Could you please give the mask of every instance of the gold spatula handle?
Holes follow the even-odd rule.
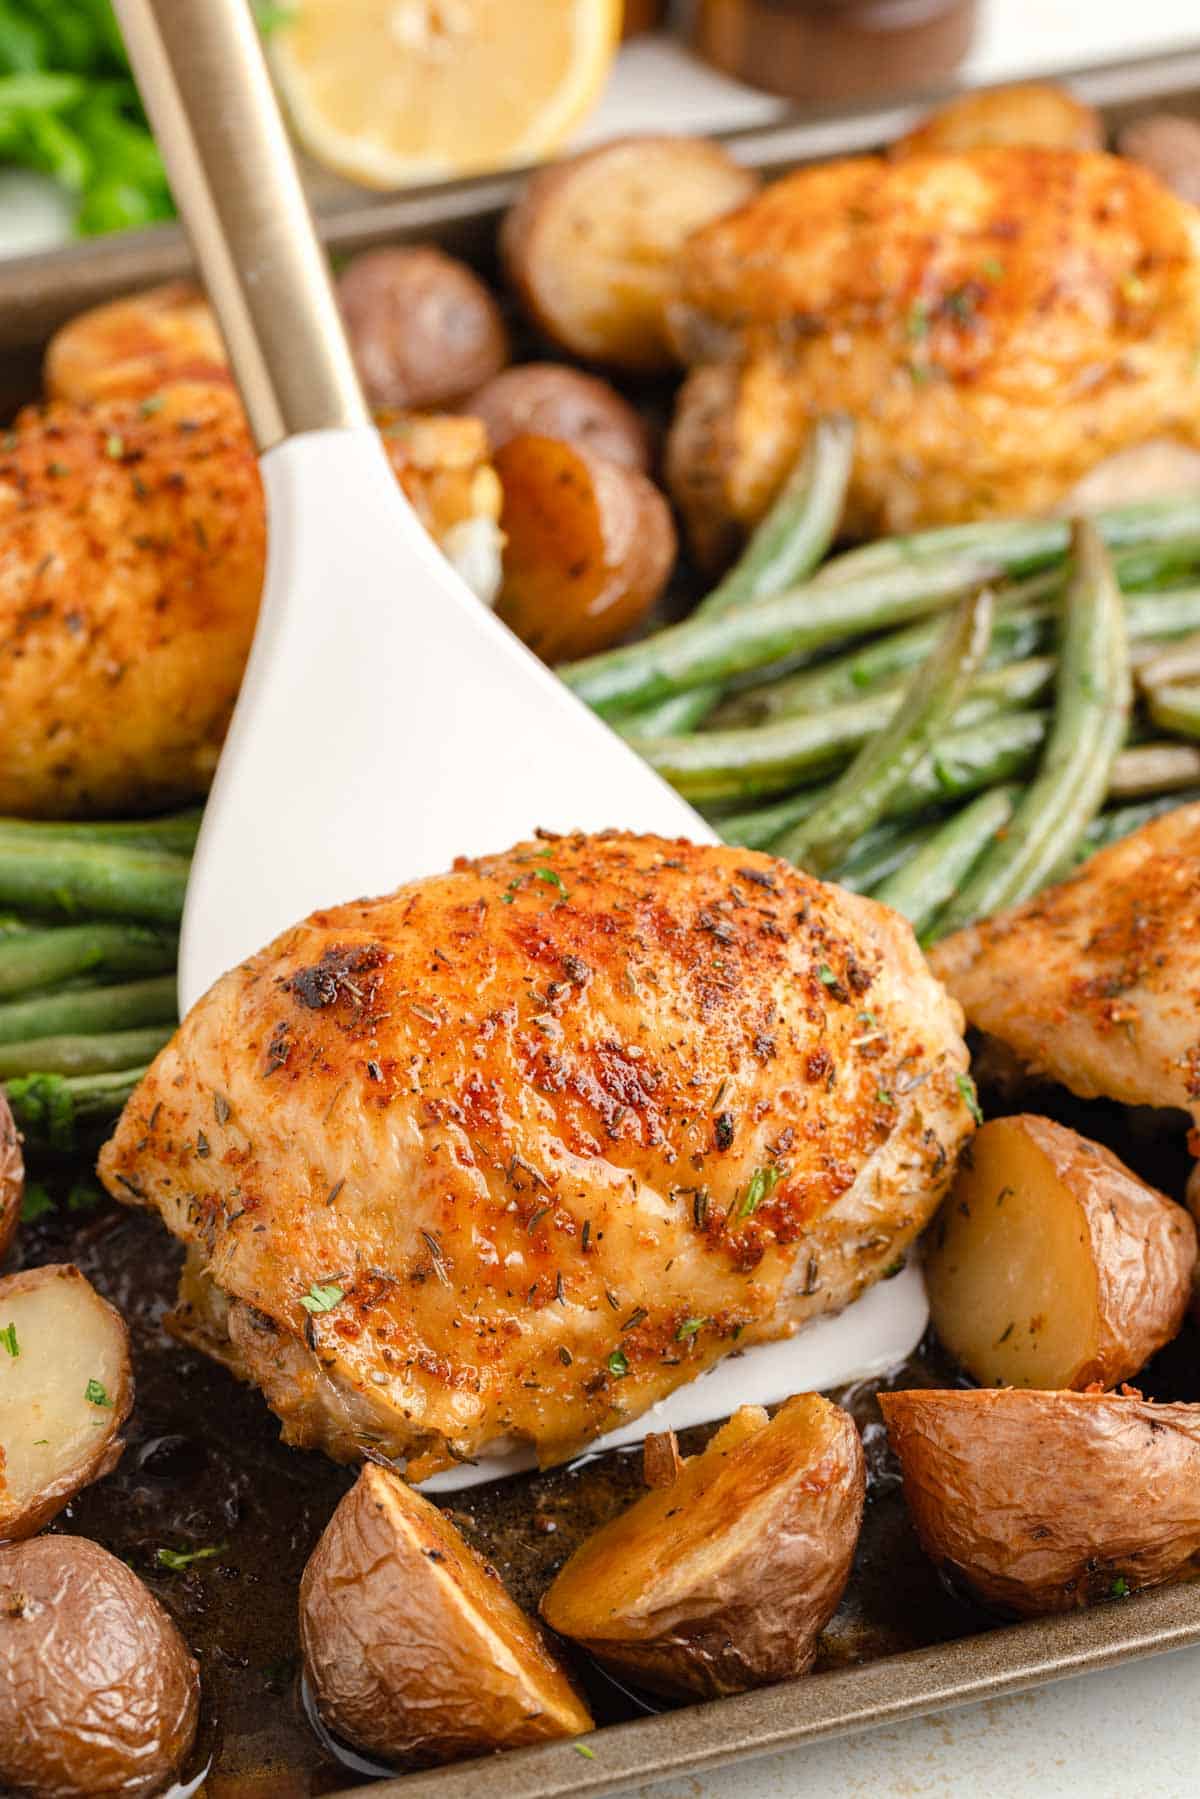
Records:
[[[285,437],[320,429],[364,424],[368,417],[340,319],[329,274],[273,90],[248,0],[115,0],[115,7],[140,91],[167,166],[170,182],[219,321],[259,451],[265,451]]]

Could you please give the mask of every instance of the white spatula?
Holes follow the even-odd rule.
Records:
[[[269,529],[268,569],[257,634],[194,857],[182,932],[179,1004],[186,1011],[218,976],[310,911],[446,869],[457,854],[501,850],[541,826],[563,830],[614,827],[712,841],[710,828],[572,695],[480,604],[432,543],[403,496],[368,417],[247,0],[115,0],[131,61],[220,324],[261,458]],[[750,1351],[663,1404],[622,1439],[881,1371],[910,1352],[926,1322],[923,1292],[915,1271],[876,1289],[838,1319],[819,1323],[788,1344]],[[503,1458],[438,1477],[444,1486],[468,1484],[520,1465]]]

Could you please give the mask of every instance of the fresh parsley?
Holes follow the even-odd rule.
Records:
[[[1128,1596],[1131,1590],[1127,1579],[1123,1576],[1118,1576],[1111,1582],[1110,1593],[1113,1598],[1123,1598]]]
[[[691,1317],[681,1323],[676,1332],[676,1341],[682,1341],[692,1338],[707,1325],[712,1321],[706,1317]]]
[[[970,1076],[960,1072],[956,1077],[956,1084],[959,1094],[977,1126],[983,1126],[984,1116],[978,1100],[975,1084]]]
[[[11,1358],[16,1359],[20,1354],[20,1349],[15,1322],[10,1322],[0,1333],[0,1342],[4,1347]]]
[[[827,963],[821,963],[817,970],[818,977],[825,986],[831,988],[839,985],[836,974]]]
[[[158,1565],[174,1572],[185,1570],[195,1562],[214,1558],[227,1551],[228,1543],[223,1544],[202,1547],[191,1551],[179,1551],[164,1547],[157,1548],[155,1558]]]
[[[301,1296],[300,1303],[309,1314],[323,1314],[331,1311],[344,1299],[344,1289],[336,1283],[321,1284],[314,1281],[307,1293]]]
[[[108,1395],[104,1386],[98,1381],[93,1378],[88,1380],[85,1390],[85,1398],[89,1403],[98,1407],[111,1409],[114,1402]]]
[[[781,1178],[782,1172],[778,1165],[768,1164],[755,1170],[749,1180],[738,1210],[738,1217],[745,1217],[753,1215],[761,1203],[773,1193]]]
[[[607,1366],[610,1372],[617,1378],[621,1378],[627,1375],[629,1371],[629,1364],[628,1359],[624,1351],[618,1348],[611,1353],[607,1360]]]

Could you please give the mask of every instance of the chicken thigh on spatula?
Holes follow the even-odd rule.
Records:
[[[539,839],[375,898],[316,913],[219,981],[193,1009],[134,1094],[100,1164],[114,1195],[156,1209],[189,1250],[174,1328],[262,1388],[290,1440],[350,1460],[366,1452],[403,1460],[418,1480],[462,1458],[523,1443],[550,1464],[639,1413],[731,1352],[843,1307],[896,1267],[942,1198],[973,1120],[959,1010],[930,975],[907,924],[885,908],[745,850],[610,834]]]

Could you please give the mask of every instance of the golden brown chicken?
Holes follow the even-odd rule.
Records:
[[[229,719],[255,625],[264,569],[265,538],[260,478],[239,402],[229,384],[170,385],[151,398],[26,410],[0,446],[0,813],[55,817],[158,809],[199,797],[208,785]],[[500,496],[482,424],[463,417],[404,417],[384,427],[385,446],[402,485],[443,549],[474,564],[478,525],[495,538]]]
[[[1101,153],[1005,147],[898,159],[857,158],[803,170],[771,186],[753,203],[697,232],[684,248],[670,320],[680,354],[695,370],[683,387],[669,449],[670,482],[703,554],[724,555],[763,513],[817,414],[840,411],[854,416],[860,435],[844,528],[853,535],[1049,509],[1103,456],[1156,437],[1200,444],[1200,215],[1139,166]]]
[[[261,1387],[290,1440],[348,1459],[370,1450],[407,1460],[413,1477],[516,1439],[550,1463],[645,1408],[731,1351],[843,1306],[898,1264],[944,1193],[972,1119],[959,1011],[930,976],[908,926],[894,913],[756,853],[616,834],[532,842],[390,894],[317,914],[213,986],[151,1068],[101,1156],[101,1177],[114,1196],[156,1209],[189,1249],[176,1330]]]
[[[1090,859],[1074,877],[1022,905],[954,935],[935,947],[930,960],[973,1026],[1001,1041],[1031,1073],[1047,1076],[1083,1097],[1107,1096],[1126,1104],[1183,1108],[1200,1126],[1200,802],[1178,807]]]

